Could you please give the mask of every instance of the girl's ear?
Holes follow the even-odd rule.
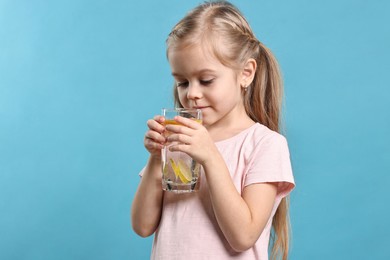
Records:
[[[251,59],[248,59],[241,72],[240,86],[245,89],[246,88],[251,84],[254,78],[257,66],[257,62],[253,58],[249,58]]]

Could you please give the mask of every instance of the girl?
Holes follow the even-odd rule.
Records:
[[[282,93],[282,86],[277,63],[270,51],[256,39],[246,20],[233,5],[225,1],[203,3],[190,12],[174,27],[167,40],[167,55],[175,82],[174,90],[175,104],[181,107],[202,109],[203,125],[182,117],[175,118],[182,125],[163,125],[164,117],[157,116],[147,122],[149,130],[145,134],[144,144],[150,155],[146,166],[141,173],[142,177],[132,205],[132,227],[142,238],[155,233],[151,259],[268,259],[268,247],[273,226],[273,258],[280,254],[283,259],[287,259],[288,243],[288,211],[286,197],[294,186],[287,143],[284,137],[278,133]],[[179,141],[179,145],[173,146],[170,150],[186,152],[203,166],[200,192],[180,195],[161,191],[161,149],[166,141]],[[165,130],[174,133],[166,139],[162,136]]]

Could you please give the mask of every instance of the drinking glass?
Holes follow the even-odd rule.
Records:
[[[163,190],[178,193],[187,193],[199,190],[200,180],[200,164],[188,155],[186,153],[177,151],[173,152],[169,150],[170,146],[177,144],[179,142],[171,142],[165,144],[162,150],[162,186]],[[162,108],[162,114],[165,118],[164,125],[172,124],[179,125],[174,119],[175,116],[180,116],[189,118],[199,123],[202,123],[202,115],[200,109],[172,108]],[[167,137],[171,134],[169,131],[165,131],[163,136]]]

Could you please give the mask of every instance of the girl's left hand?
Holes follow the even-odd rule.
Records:
[[[212,160],[215,154],[215,153],[219,153],[215,145],[206,128],[201,124],[191,119],[182,117],[181,116],[177,116],[173,119],[180,124],[178,125],[174,125],[172,124],[166,125],[166,130],[173,133],[167,137],[167,142],[178,142],[178,144],[175,144],[170,147],[170,151],[178,151],[186,153],[199,163],[202,165],[206,164],[208,160]]]

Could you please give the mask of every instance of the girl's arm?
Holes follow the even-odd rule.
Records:
[[[146,167],[144,171],[138,188],[133,201],[131,212],[131,220],[133,229],[139,236],[146,237],[152,235],[158,226],[160,220],[162,207],[163,193],[161,182],[161,160],[158,158],[154,158],[150,157]]]
[[[164,118],[160,116],[156,116],[154,119],[148,120],[147,126],[148,124],[149,129],[146,133],[144,141],[145,148],[149,151],[150,155],[148,162],[145,168],[138,188],[133,201],[131,212],[131,222],[134,230],[139,236],[146,237],[154,233],[160,221],[163,199],[163,193],[161,181],[162,177],[161,170],[161,149],[165,140],[162,134],[165,129],[161,124],[164,120]]]
[[[247,250],[253,246],[261,234],[271,214],[277,192],[277,187],[273,184],[268,183],[254,184],[247,186],[243,191],[242,195],[239,194],[232,181],[228,170],[224,161],[218,151],[212,158],[203,165],[208,183],[210,196],[216,218],[221,229],[225,237],[233,249],[239,252]]]

